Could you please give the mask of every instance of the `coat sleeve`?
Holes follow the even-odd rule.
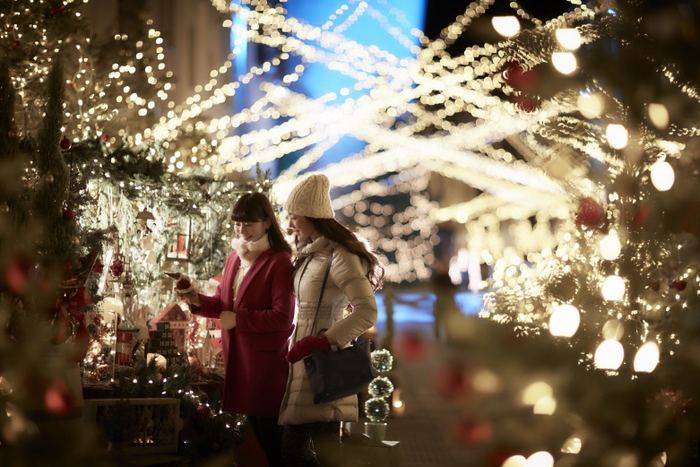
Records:
[[[271,309],[235,309],[236,315],[236,326],[239,331],[246,332],[271,332],[289,330],[293,324],[295,298],[293,293],[292,274],[292,264],[288,254],[279,254],[274,256],[269,266],[270,281],[266,284],[257,286],[261,293],[271,294]]]
[[[189,307],[194,314],[208,318],[219,319],[222,309],[221,288],[230,282],[226,271],[230,271],[229,262],[234,260],[233,256],[228,256],[224,269],[224,273],[221,281],[217,287],[215,294],[212,296],[207,296],[200,293],[199,295],[201,303],[201,308]]]
[[[377,306],[374,292],[369,281],[365,275],[365,271],[358,256],[341,247],[335,249],[333,261],[329,277],[345,295],[353,308],[353,312],[330,327],[325,334],[331,345],[344,346],[362,334],[375,324],[377,319]]]

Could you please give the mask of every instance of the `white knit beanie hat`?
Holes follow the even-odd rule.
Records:
[[[330,193],[330,182],[327,176],[322,174],[312,174],[302,181],[292,190],[285,203],[284,208],[288,213],[308,217],[323,219],[334,218],[334,212],[331,204]]]

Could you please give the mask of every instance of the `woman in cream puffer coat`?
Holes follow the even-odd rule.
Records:
[[[329,194],[329,180],[323,175],[316,174],[306,179],[293,190],[285,206],[290,215],[290,226],[296,238],[298,250],[295,260],[293,282],[297,303],[296,326],[287,360],[291,363],[287,386],[280,410],[279,423],[284,426],[282,451],[288,466],[329,466],[338,465],[340,421],[358,421],[358,396],[354,395],[327,403],[315,404],[302,359],[314,349],[324,350],[332,346],[345,347],[375,324],[377,316],[377,307],[374,292],[381,282],[383,271],[375,255],[369,250],[368,245],[333,218]],[[313,334],[312,326],[328,263],[332,256],[332,261]]]

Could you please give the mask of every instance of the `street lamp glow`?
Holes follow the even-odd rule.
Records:
[[[577,64],[576,57],[570,52],[554,52],[552,55],[552,63],[556,70],[563,74],[568,75],[574,72],[577,68]]]
[[[507,38],[514,36],[520,31],[520,24],[518,19],[514,16],[494,16],[491,21],[494,28],[499,34]]]

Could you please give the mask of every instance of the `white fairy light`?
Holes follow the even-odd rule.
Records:
[[[618,301],[622,299],[624,295],[626,288],[625,281],[620,276],[614,275],[609,275],[604,281],[602,285],[602,294],[605,300],[612,301]]]
[[[554,52],[552,55],[552,63],[556,70],[563,74],[569,75],[576,71],[577,67],[577,62],[576,58],[573,53],[569,52]]]
[[[628,140],[629,135],[626,129],[623,125],[617,124],[609,124],[606,128],[606,135],[610,146],[615,149],[622,149],[627,146]]]
[[[594,363],[597,368],[607,370],[617,370],[623,362],[624,356],[624,350],[621,344],[616,340],[610,339],[602,342],[596,350],[594,358]]]
[[[559,306],[551,315],[549,323],[549,329],[552,335],[562,337],[572,337],[576,332],[580,323],[580,314],[578,310],[575,306],[565,304]]]
[[[555,35],[558,42],[565,48],[569,50],[574,50],[578,49],[581,45],[581,37],[577,29],[573,28],[561,28],[557,29]]]
[[[656,189],[663,192],[671,189],[675,181],[675,174],[673,168],[668,162],[660,160],[654,163],[650,168],[650,175],[652,183]]]
[[[599,244],[602,257],[607,260],[612,261],[618,258],[621,252],[621,248],[622,248],[619,237],[616,231],[613,230],[607,235],[600,240]]]
[[[518,19],[514,16],[494,16],[491,21],[494,28],[499,34],[507,38],[515,36],[520,30],[520,24]]]
[[[634,363],[634,370],[637,372],[645,372],[650,373],[655,369],[659,362],[659,347],[655,342],[651,341],[642,345],[638,350],[635,356]]]

